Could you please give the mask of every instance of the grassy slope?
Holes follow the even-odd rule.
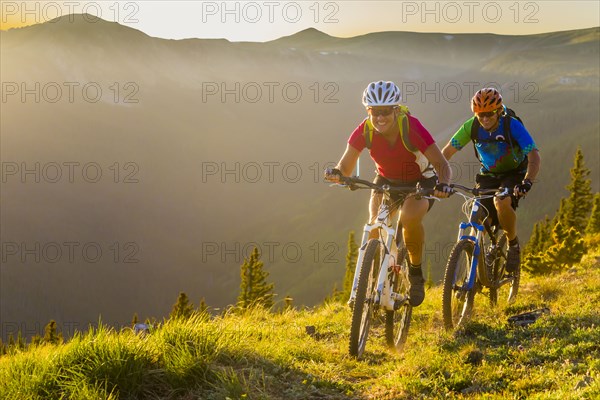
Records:
[[[385,348],[382,333],[377,328],[370,338],[364,360],[358,361],[346,355],[350,313],[345,305],[329,304],[314,310],[296,311],[274,314],[256,311],[247,315],[229,315],[210,320],[200,317],[184,322],[168,322],[147,337],[136,336],[130,331],[118,332],[102,329],[81,335],[61,346],[42,346],[0,357],[0,399],[143,399],[174,398],[189,399],[325,399],[476,398],[591,399],[600,397],[600,315],[597,306],[600,302],[600,254],[598,250],[585,257],[580,266],[562,274],[540,278],[524,277],[519,301],[508,308],[489,309],[483,294],[476,297],[476,317],[457,335],[446,334],[441,327],[441,287],[429,289],[425,303],[414,311],[409,339],[402,353],[393,353]],[[508,316],[544,306],[552,311],[527,328],[511,328],[506,321]],[[305,326],[315,326],[316,334],[312,336],[306,334]]]

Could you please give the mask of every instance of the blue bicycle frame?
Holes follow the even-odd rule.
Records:
[[[475,199],[471,211],[469,221],[460,223],[458,240],[468,240],[472,241],[474,245],[473,254],[473,258],[471,262],[469,277],[466,287],[460,287],[459,289],[467,291],[472,289],[474,287],[481,250],[480,244],[482,236],[484,232],[484,226],[478,223],[482,210],[482,206],[479,199]],[[471,228],[471,234],[464,234],[465,230]]]

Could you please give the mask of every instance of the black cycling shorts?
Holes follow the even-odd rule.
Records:
[[[522,182],[525,176],[525,172],[515,172],[517,173],[499,175],[477,174],[476,178],[477,188],[486,189],[498,189],[509,188],[509,192],[511,196],[511,204],[513,209],[516,210],[518,206],[519,199],[514,196],[513,192],[513,188]],[[489,216],[491,219],[493,225],[499,225],[498,218],[493,198],[487,198],[481,200],[482,205],[490,212]]]

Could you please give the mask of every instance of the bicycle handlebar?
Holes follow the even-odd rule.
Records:
[[[378,185],[372,182],[355,177],[347,177],[339,175],[340,182],[339,185],[348,187],[350,190],[365,189],[372,189],[379,192],[403,192],[407,193],[409,192],[418,197],[428,196],[434,194],[434,189],[429,189],[421,187],[419,184],[411,186],[393,186],[388,184]]]
[[[471,188],[458,184],[453,184],[449,185],[455,193],[456,189],[457,189],[465,193],[471,194],[475,196],[485,195],[489,194],[493,194],[497,196],[509,196],[509,188],[505,187],[503,191],[499,192],[498,193],[498,189],[492,189],[476,188],[478,187]]]

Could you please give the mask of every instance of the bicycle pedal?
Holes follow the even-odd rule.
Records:
[[[400,309],[404,304],[406,301],[395,300],[394,303],[393,307],[394,311],[396,311]]]

